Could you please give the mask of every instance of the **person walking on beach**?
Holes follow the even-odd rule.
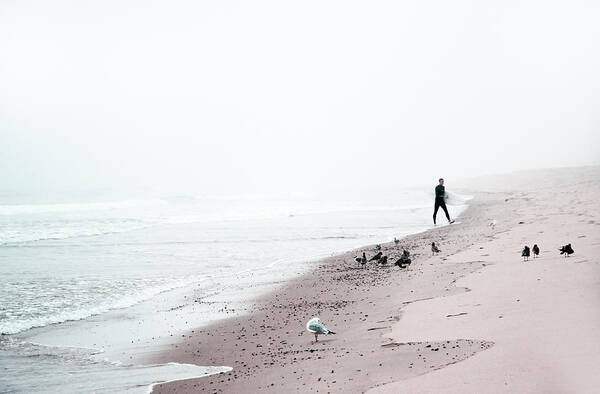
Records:
[[[434,226],[436,223],[436,218],[438,210],[441,207],[445,213],[447,219],[449,223],[452,223],[445,202],[445,194],[444,179],[440,178],[439,183],[435,188],[435,203],[433,216]]]

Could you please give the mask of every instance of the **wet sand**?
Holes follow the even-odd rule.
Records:
[[[558,382],[543,386],[527,385],[524,381],[541,381],[553,370],[532,367],[532,363],[551,357],[578,361],[578,368],[568,368],[568,374],[580,372],[577,376],[583,391],[597,381],[589,365],[599,365],[598,355],[598,312],[600,304],[600,260],[597,256],[600,231],[596,199],[600,191],[600,172],[598,167],[521,173],[464,182],[462,190],[476,196],[456,223],[402,239],[399,245],[385,244],[381,250],[392,260],[384,267],[369,262],[366,268],[360,268],[353,258],[364,250],[369,258],[377,252],[370,246],[323,260],[314,271],[296,279],[273,293],[249,302],[253,305],[249,314],[232,318],[186,333],[177,346],[161,353],[149,355],[149,361],[232,366],[233,372],[202,378],[156,385],[153,392],[164,393],[213,392],[238,393],[263,392],[365,392],[369,390],[387,392],[446,392],[532,392],[565,391]],[[316,314],[337,335],[323,336],[317,343],[305,329],[306,322]],[[543,251],[540,258],[528,263],[521,262],[520,253],[523,244],[539,243]],[[578,318],[561,328],[560,335],[544,336],[534,329],[518,329],[524,326],[538,326],[542,332],[574,315]],[[527,349],[522,343],[535,340],[535,347],[555,349],[556,353],[540,352],[537,357],[521,357],[518,351]],[[579,340],[588,343],[584,357],[579,346],[558,346],[567,339],[576,321]],[[392,264],[404,248],[409,249],[414,263],[404,271]],[[523,290],[535,288],[542,273],[561,286],[548,286],[527,296]],[[557,247],[561,243],[573,243],[576,254],[566,260],[558,255]],[[576,309],[578,313],[549,318],[549,308],[558,305],[561,311]],[[508,313],[519,296],[527,301],[519,313]],[[429,246],[434,240],[443,252],[433,257]],[[577,290],[585,303],[564,296]],[[464,383],[474,374],[482,374],[482,378]],[[495,228],[489,226],[491,219],[498,219]],[[550,306],[547,294],[554,294]],[[558,279],[573,275],[567,282]],[[584,270],[568,268],[576,264]],[[540,176],[547,182],[539,185]]]

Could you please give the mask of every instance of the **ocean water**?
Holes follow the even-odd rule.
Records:
[[[260,196],[208,197],[186,196],[98,201],[78,201],[55,203],[0,203],[0,339],[0,392],[147,392],[153,383],[227,371],[227,366],[149,365],[141,362],[145,354],[173,345],[184,330],[244,311],[244,300],[253,295],[259,295],[310,269],[316,259],[364,245],[387,241],[430,228],[432,204],[430,192],[415,190],[396,194],[392,197],[358,201]],[[466,199],[459,199],[459,205],[450,208],[455,216],[465,208]]]

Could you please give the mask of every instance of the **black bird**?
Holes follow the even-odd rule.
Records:
[[[394,242],[397,246],[399,244],[400,240],[398,240],[395,236],[394,238]]]
[[[437,252],[438,253],[442,251],[435,245],[435,242],[432,242],[431,247],[431,249],[434,256]]]
[[[527,261],[530,256],[530,248],[527,246],[525,246],[522,252],[523,261]]]
[[[380,244],[376,244],[375,246],[375,250],[381,250],[381,245]]]
[[[383,265],[387,264],[388,258],[388,256],[383,256],[379,261],[379,263]]]
[[[366,257],[365,252],[363,252],[362,257],[358,257],[358,255],[355,259],[355,261],[359,263],[364,267],[367,262],[367,258]]]
[[[560,250],[560,254],[564,254],[566,258],[567,257],[574,253],[574,251],[572,248],[571,244],[570,243],[566,245],[561,247],[559,250]]]
[[[403,269],[407,267],[407,266],[411,264],[411,260],[409,256],[410,254],[407,250],[403,250],[403,252],[402,256],[394,263],[397,267],[398,266]]]
[[[535,258],[539,256],[539,252],[540,252],[539,248],[536,243],[535,245],[534,243],[533,249],[532,247],[533,257]]]
[[[372,258],[368,260],[370,261],[374,261],[372,260],[378,261],[382,256],[382,252],[378,252],[377,254],[372,257]]]
[[[401,258],[397,260],[394,264],[402,269],[406,268],[411,264],[411,260],[410,258],[406,258],[402,257]]]

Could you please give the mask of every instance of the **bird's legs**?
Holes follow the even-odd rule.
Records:
[[[318,342],[318,333],[313,334],[315,335],[315,342]]]

